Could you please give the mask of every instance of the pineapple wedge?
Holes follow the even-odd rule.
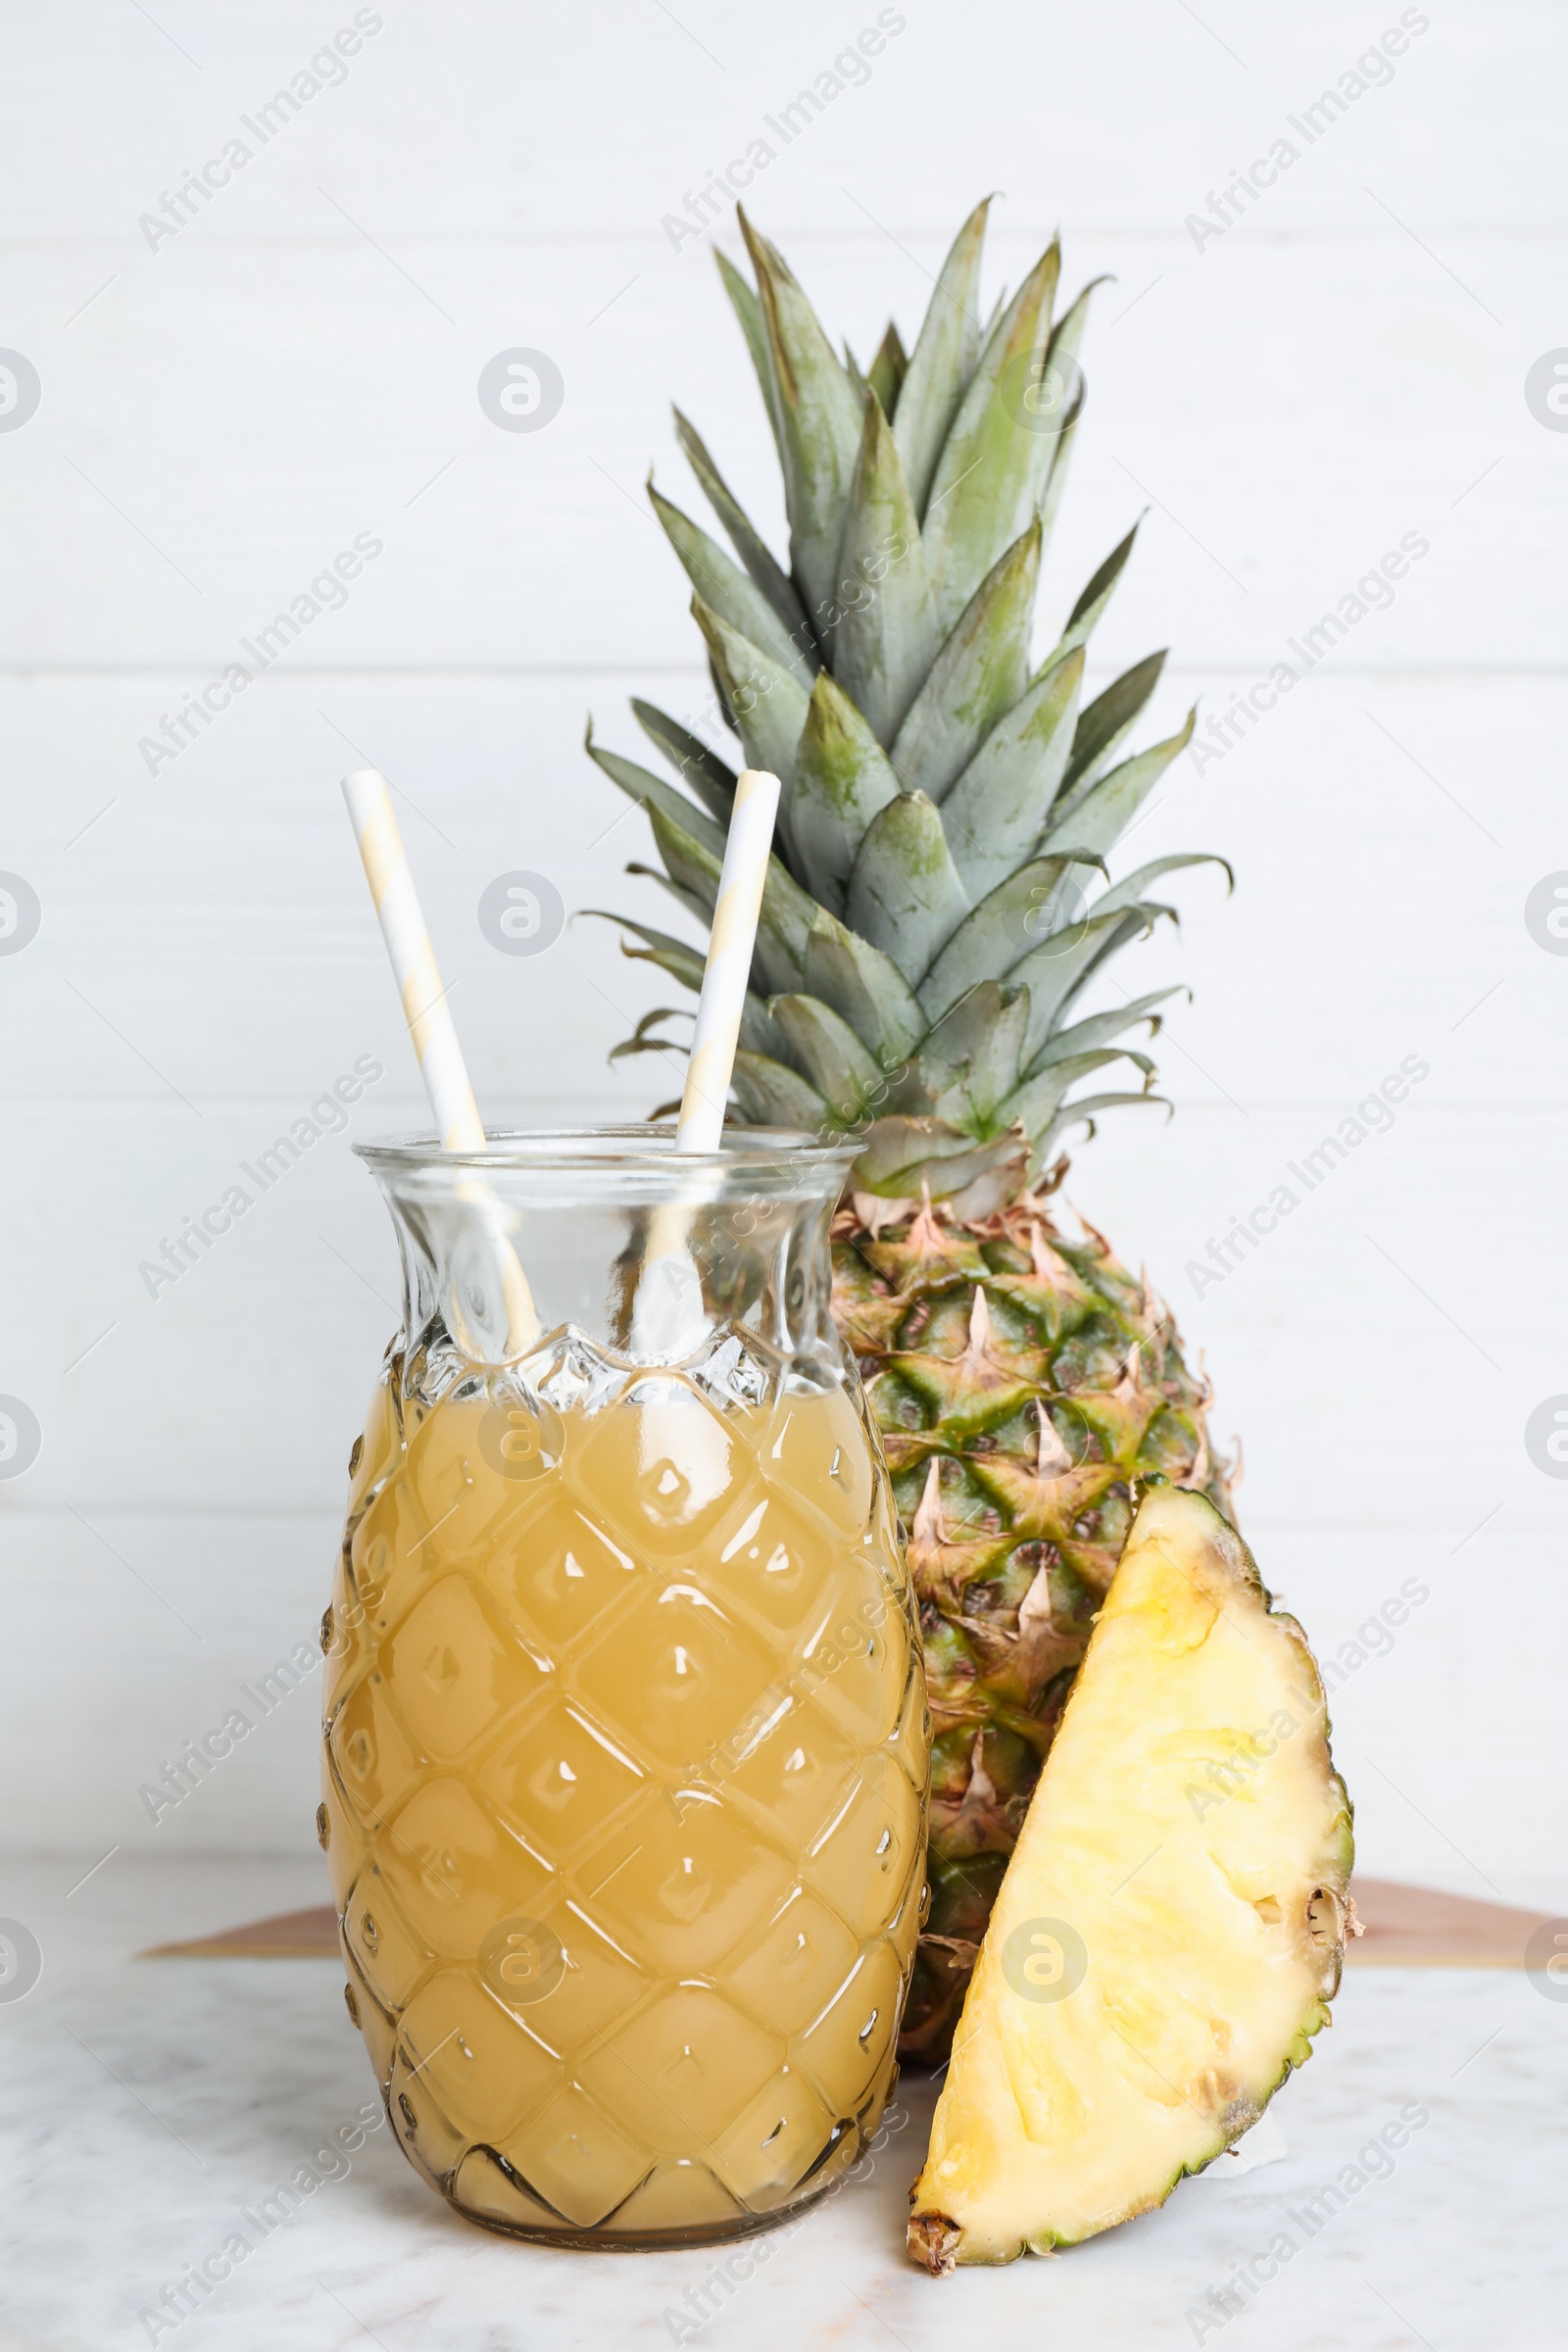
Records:
[[[909,2225],[909,2255],[934,2274],[1071,2244],[1155,2206],[1253,2124],[1288,2071],[1305,2059],[1339,1984],[1352,1853],[1350,1803],[1331,1762],[1323,1687],[1299,1626],[1272,1608],[1248,1549],[1203,1495],[1152,1482],[1145,1494],[996,1903],[957,2032]]]

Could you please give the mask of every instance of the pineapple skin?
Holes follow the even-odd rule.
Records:
[[[1157,2206],[1250,2127],[1331,2019],[1347,1935],[1360,1932],[1349,1897],[1353,1809],[1331,1757],[1325,1691],[1300,1625],[1274,1607],[1250,1552],[1209,1501],[1154,1481],[1147,1491],[1057,1748],[1023,1832],[960,2022],[925,2165],[910,2194],[909,2258],[934,2276],[1070,2246]],[[1074,1999],[1023,2004],[1005,1956],[1010,1936],[1066,1921],[1089,1931]],[[1153,1851],[1130,1870],[1138,1890],[1126,1897],[1128,1858],[1153,1839]]]
[[[1157,1474],[1231,1512],[1226,1468],[1208,1446],[1208,1385],[1186,1364],[1169,1313],[1092,1227],[1081,1242],[1064,1238],[1043,1189],[967,1223],[927,1209],[890,1229],[876,1224],[877,1203],[860,1194],[835,1222],[834,1316],[858,1358],[906,1526],[933,1724],[928,1902],[899,2046],[905,2061],[934,2065],[946,2058],[999,1887],[1133,1520],[1132,1481]]]

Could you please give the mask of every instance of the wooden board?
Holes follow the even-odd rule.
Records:
[[[1543,1919],[1533,1912],[1380,1880],[1356,1879],[1352,1891],[1364,1934],[1348,1943],[1347,1958],[1356,1965],[1521,1968],[1525,1963],[1525,1946]],[[203,1938],[154,1947],[148,1957],[209,1957],[337,1958],[339,1950],[336,1916],[328,1905],[274,1916]]]
[[[207,1936],[150,1947],[144,1957],[195,1957],[337,1958],[340,1951],[336,1915],[330,1906],[322,1905],[280,1914]]]
[[[1523,1968],[1528,1940],[1544,1920],[1535,1912],[1391,1882],[1356,1879],[1351,1889],[1365,1934],[1348,1945],[1347,1959],[1361,1965]]]

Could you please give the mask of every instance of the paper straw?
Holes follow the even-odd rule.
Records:
[[[718,1152],[764,887],[780,792],[777,776],[750,768],[739,775],[724,855],[675,1141],[677,1153],[712,1153]],[[655,1212],[634,1303],[632,1342],[637,1353],[678,1353],[695,1344],[704,1326],[700,1275],[685,1247],[691,1209],[670,1203]]]
[[[780,792],[779,780],[769,772],[746,769],[738,778],[710,940],[676,1138],[679,1152],[712,1152],[718,1150],[752,962]]]
[[[429,1099],[444,1148],[456,1152],[483,1151],[486,1140],[383,776],[371,768],[345,775],[342,786],[377,915]]]
[[[376,912],[443,1149],[458,1152],[484,1152],[487,1141],[452,1019],[384,778],[374,769],[361,769],[343,777],[342,786]],[[500,1230],[500,1207],[488,1186],[461,1186],[461,1197],[484,1205],[496,1248],[508,1320],[510,1353],[519,1353],[539,1337],[541,1328],[525,1276],[509,1240]]]

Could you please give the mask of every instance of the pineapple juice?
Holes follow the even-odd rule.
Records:
[[[366,2036],[400,2141],[422,2174],[471,2217],[526,2235],[587,2242],[678,2242],[764,2225],[856,2160],[887,2098],[922,1883],[928,1718],[886,1474],[857,1403],[842,1385],[739,1403],[682,1373],[618,1374],[606,1396],[556,1406],[477,1366],[429,1405],[406,1396],[394,1356],[354,1452],[349,1522],[328,1619],[323,1831],[342,1926],[350,2008]]]

